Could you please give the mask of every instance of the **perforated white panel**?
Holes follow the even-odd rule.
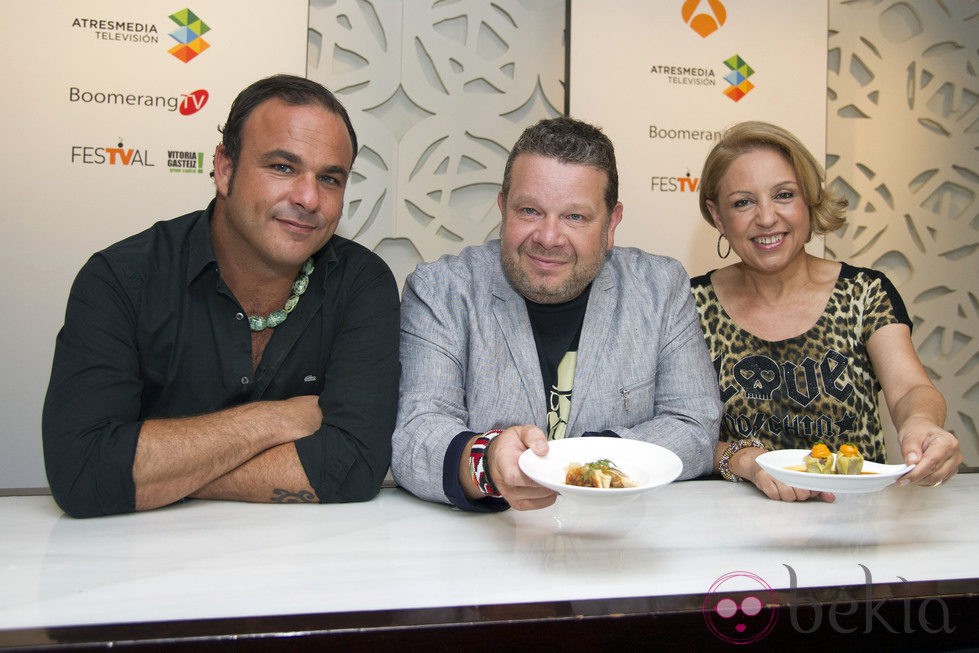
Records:
[[[362,144],[339,233],[373,248],[390,263],[400,283],[418,262],[461,250],[466,245],[484,242],[498,233],[499,215],[496,200],[508,150],[524,128],[542,118],[559,115],[564,105],[564,4],[563,0],[479,2],[311,1],[308,76],[334,89],[350,112]]]
[[[979,243],[979,90],[976,77],[979,66],[979,6],[975,1],[946,0],[942,2],[832,2],[830,14],[828,97],[828,177],[850,200],[847,226],[826,238],[827,256],[884,271],[897,284],[915,324],[914,341],[929,373],[946,396],[949,407],[947,427],[958,435],[971,465],[979,462]]]
[[[336,91],[350,110],[362,144],[340,231],[384,255],[401,282],[419,261],[433,259],[496,235],[499,219],[495,201],[508,148],[527,124],[559,113],[564,103],[564,2],[560,0],[450,0],[433,2],[381,0],[311,0],[308,75]],[[914,339],[923,361],[949,403],[948,427],[959,435],[969,464],[979,464],[979,180],[979,7],[971,0],[896,2],[889,0],[830,0],[827,151],[828,177],[851,201],[848,226],[826,238],[827,256],[886,271],[902,293],[916,325]]]

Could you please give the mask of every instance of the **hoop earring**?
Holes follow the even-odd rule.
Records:
[[[717,239],[716,249],[718,257],[725,259],[730,255],[731,251],[731,245],[729,241],[727,250],[723,255],[721,252],[721,240],[726,238],[722,232]]]

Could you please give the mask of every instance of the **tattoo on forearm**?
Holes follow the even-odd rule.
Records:
[[[316,497],[311,491],[305,490],[301,490],[294,492],[283,489],[274,489],[270,501],[276,503],[312,503],[316,502]]]

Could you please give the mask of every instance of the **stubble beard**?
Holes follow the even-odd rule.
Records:
[[[607,255],[608,243],[608,234],[603,229],[601,248],[603,255],[598,258],[596,262],[583,267],[579,266],[577,257],[572,251],[569,262],[571,269],[571,275],[556,287],[550,287],[545,283],[536,283],[521,265],[519,260],[520,254],[538,254],[545,257],[549,255],[548,250],[521,245],[515,253],[501,249],[501,258],[505,274],[512,287],[521,295],[533,302],[541,304],[560,304],[577,298],[599,273]]]

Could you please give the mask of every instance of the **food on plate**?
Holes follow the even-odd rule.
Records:
[[[633,480],[619,469],[609,459],[601,459],[583,465],[576,462],[570,463],[566,469],[565,483],[572,486],[603,488],[622,488],[635,487],[639,484]]]
[[[834,459],[827,445],[818,442],[804,458],[805,470],[810,473],[825,474],[830,474],[834,473],[833,467]]]
[[[877,473],[872,471],[863,471],[864,459],[858,448],[851,443],[841,445],[835,456],[831,453],[826,445],[822,443],[818,443],[804,456],[803,465],[797,465],[785,466],[784,468],[791,471],[805,472],[817,474],[844,475],[871,475]]]
[[[846,475],[858,475],[862,473],[864,459],[855,445],[847,443],[839,447],[836,457],[836,473]]]

